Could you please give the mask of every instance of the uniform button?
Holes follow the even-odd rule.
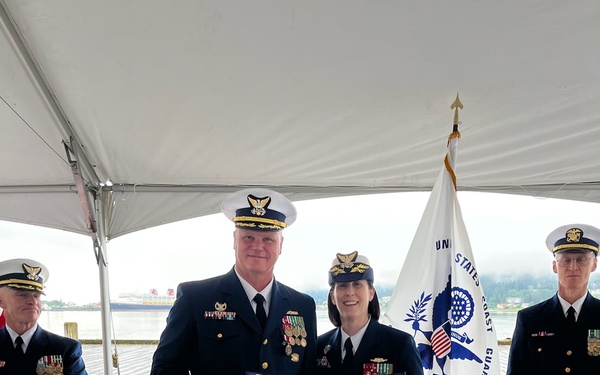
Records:
[[[262,366],[262,368],[266,370],[269,366],[267,362],[263,362],[261,366]]]
[[[218,337],[219,339],[223,337],[222,333],[218,333],[217,335],[217,339]]]
[[[570,350],[569,350],[566,352],[567,356],[571,356],[572,355],[572,351]]]
[[[542,352],[542,348],[538,348],[537,350],[538,352]]]
[[[268,339],[266,339],[263,341],[263,345],[267,345],[268,343]]]
[[[570,373],[571,371],[572,370],[568,367],[565,368],[565,373]]]

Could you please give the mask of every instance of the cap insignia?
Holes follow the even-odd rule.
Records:
[[[579,242],[583,233],[581,229],[577,228],[570,228],[566,233],[566,238],[567,242]]]
[[[355,251],[349,254],[339,254],[341,253],[336,254],[337,259],[340,261],[342,267],[345,268],[351,268],[353,265],[358,253],[359,252]]]
[[[330,271],[331,272],[333,276],[338,276],[340,274],[347,273],[344,270],[337,266],[335,266],[331,268]]]
[[[30,266],[23,262],[22,266],[26,273],[27,271],[27,278],[30,280],[37,281],[42,270],[42,267],[34,267]]]
[[[249,203],[253,208],[252,207],[251,213],[258,216],[264,216],[266,213],[266,209],[270,203],[271,199],[271,197],[267,196],[268,197],[259,198],[250,194],[247,198]]]
[[[337,259],[340,261],[340,265],[336,265],[330,268],[330,272],[334,276],[338,276],[339,274],[343,274],[347,273],[347,269],[350,269],[348,273],[365,273],[370,267],[367,265],[359,262],[355,262],[358,255],[357,251],[352,252],[354,253],[348,254],[336,254]]]

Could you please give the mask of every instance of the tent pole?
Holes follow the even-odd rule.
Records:
[[[98,211],[97,224],[98,233],[95,245],[97,254],[98,270],[99,274],[101,305],[102,336],[104,375],[108,375],[112,374],[111,337],[111,318],[109,284],[108,265],[106,242],[105,227],[106,220],[104,209],[104,199],[107,195],[104,191],[99,191],[96,198],[97,202],[96,207]]]
[[[112,374],[111,338],[110,321],[111,323],[110,300],[109,292],[108,269],[104,260],[105,248],[106,244],[104,242],[98,250],[99,258],[100,261],[98,271],[99,269],[99,275],[101,299],[102,340],[103,352],[104,374],[108,375]]]
[[[71,167],[89,233],[92,238],[99,273],[101,313],[104,375],[112,374],[111,337],[111,317],[108,269],[106,225],[108,221],[106,216],[110,211],[112,195],[111,191],[104,191],[98,178],[85,155],[79,143],[71,136],[69,142],[64,142],[67,159]],[[87,184],[84,175],[90,176],[91,183]]]

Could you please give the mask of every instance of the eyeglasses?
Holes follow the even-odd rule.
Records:
[[[557,264],[561,267],[565,267],[563,268],[569,267],[572,263],[574,261],[578,267],[582,267],[586,266],[590,263],[593,258],[589,257],[583,257],[571,258],[566,257],[562,258],[556,259]]]

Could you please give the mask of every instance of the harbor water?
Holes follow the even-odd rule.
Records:
[[[114,311],[112,315],[113,319],[112,338],[120,340],[158,340],[166,324],[167,310],[157,311],[148,311],[136,310],[134,311]],[[77,322],[79,339],[92,340],[102,338],[101,312],[96,310],[74,311],[43,311],[38,322],[44,328],[57,334],[64,335],[64,322]],[[492,317],[498,341],[512,337],[516,318],[516,312],[491,312]],[[318,334],[322,334],[334,327],[329,321],[326,311],[319,311],[317,315],[318,320],[317,325]]]

